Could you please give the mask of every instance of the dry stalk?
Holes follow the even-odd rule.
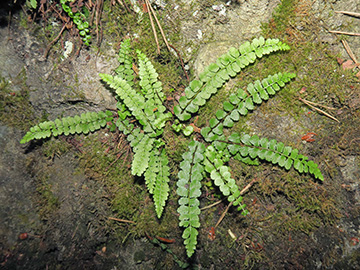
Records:
[[[200,210],[205,210],[213,207],[214,206],[215,206],[221,203],[223,201],[221,200],[220,200],[216,202],[207,206],[201,208]]]
[[[164,41],[169,51],[170,51],[170,47],[168,43],[162,28],[160,23],[158,19],[157,18],[156,14],[150,3],[148,3],[148,5],[150,8],[150,10],[155,19],[156,22],[158,26]],[[146,0],[147,2],[149,1],[147,0]]]
[[[44,54],[44,58],[46,59],[48,55],[48,53],[53,44],[58,40],[65,29],[67,24],[65,23],[59,33],[57,37],[54,37],[56,38],[52,41],[50,43],[47,47]]]
[[[150,7],[151,5],[148,0],[145,0],[145,2],[148,12],[150,20],[151,25],[153,32],[154,36],[157,46],[157,51],[159,55],[160,53],[160,48],[157,35],[155,27],[153,20],[151,11]]]
[[[360,69],[360,64],[357,60],[350,47],[348,43],[346,42],[348,41],[342,40],[341,41],[345,49],[349,56],[359,69]]]
[[[221,222],[225,216],[231,206],[232,206],[233,202],[232,203],[231,201],[225,210],[220,217],[218,221],[214,227],[216,229],[217,227]],[[242,191],[241,189],[240,195],[241,195],[245,194],[256,181],[256,179],[253,179]]]
[[[308,101],[299,97],[300,102],[301,101],[310,107],[319,112],[330,118],[335,121],[340,122],[340,121],[335,118],[335,117],[328,113],[314,106],[313,104],[317,104],[315,105],[320,106],[327,108],[329,108],[322,105]],[[331,109],[333,109],[332,107]]]
[[[330,33],[341,34],[355,36],[360,36],[360,33],[346,32],[341,31],[329,30]]]
[[[360,18],[360,13],[351,12],[345,11],[335,11],[335,13],[338,13],[351,16]]]
[[[133,221],[127,220],[111,217],[108,217],[108,219],[121,222],[126,223],[137,224]]]

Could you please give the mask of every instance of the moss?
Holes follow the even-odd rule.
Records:
[[[53,193],[51,189],[51,185],[48,184],[46,178],[42,178],[44,179],[41,179],[41,183],[37,189],[37,191],[40,197],[40,203],[38,206],[40,216],[44,219],[47,219],[49,215],[53,213],[59,206],[60,204],[59,200]]]
[[[168,204],[162,216],[161,223],[156,217],[153,202],[146,189],[142,178],[135,178],[131,175],[130,164],[132,154],[131,149],[122,135],[119,139],[119,133],[108,133],[100,132],[100,133],[85,137],[85,142],[82,148],[84,152],[79,154],[81,170],[85,170],[87,176],[102,182],[107,191],[113,217],[130,221],[135,223],[128,223],[127,229],[124,228],[124,224],[120,222],[111,225],[115,230],[118,237],[124,241],[130,237],[136,237],[145,236],[145,233],[154,236],[156,235],[166,237],[170,236],[173,231],[177,229],[177,220],[173,218],[173,213],[176,212],[176,205],[174,202],[174,193],[170,193]]]
[[[52,159],[56,156],[59,157],[64,154],[70,151],[71,147],[67,142],[59,138],[57,138],[55,139],[49,140],[44,142],[44,143],[42,146],[42,153],[47,157]]]
[[[32,175],[36,176],[35,180],[36,190],[37,194],[34,197],[35,202],[40,217],[44,220],[48,220],[58,208],[60,206],[60,202],[57,196],[56,197],[52,190],[52,186],[49,182],[50,174],[49,176],[50,171],[41,163],[44,161],[37,160],[33,157],[29,157],[27,161],[26,168],[28,172]]]
[[[268,37],[273,36],[274,32],[276,32],[276,36],[282,39],[285,38],[286,32],[286,30],[288,26],[290,21],[296,17],[294,12],[296,8],[297,4],[299,4],[299,0],[282,0],[280,5],[278,5],[273,14],[273,16],[269,23],[265,24],[262,25],[262,30],[264,34],[264,35]]]
[[[0,111],[2,112],[0,115],[0,120],[8,125],[26,130],[30,128],[35,120],[33,109],[29,101],[29,90],[26,84],[25,70],[23,70],[18,76],[11,80],[11,81],[1,77],[0,80]]]

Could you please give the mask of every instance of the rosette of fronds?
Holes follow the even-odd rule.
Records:
[[[254,135],[224,132],[225,129],[232,128],[239,119],[273,96],[295,77],[295,73],[279,72],[265,78],[252,82],[244,89],[238,89],[223,102],[222,109],[216,111],[208,123],[200,132],[202,138],[198,136],[188,144],[188,149],[182,156],[183,160],[179,166],[177,186],[180,226],[184,227],[183,238],[187,254],[190,258],[196,250],[198,231],[200,224],[200,209],[201,181],[208,176],[219,189],[223,196],[245,216],[248,212],[240,190],[228,164],[231,158],[249,165],[259,165],[262,160],[288,170],[293,168],[300,173],[310,173],[316,179],[323,181],[323,175],[315,162],[310,160],[296,149],[276,141]],[[166,122],[173,117],[163,104],[165,97],[157,73],[149,59],[141,52],[137,50],[139,72],[137,76],[133,70],[134,61],[130,52],[130,40],[125,40],[122,44],[118,58],[120,64],[113,75],[100,74],[101,79],[111,87],[117,100],[117,116],[110,112],[91,112],[72,117],[66,117],[52,121],[46,121],[31,128],[20,142],[25,143],[34,139],[41,139],[53,136],[92,132],[105,126],[109,122],[115,122],[110,128],[117,128],[125,135],[134,153],[130,172],[135,176],[143,176],[148,190],[153,196],[157,217],[160,218],[164,209],[169,192],[169,161],[165,148],[165,142],[162,138]],[[261,37],[250,42],[246,42],[238,48],[231,48],[229,52],[219,57],[215,63],[209,65],[199,77],[191,82],[180,99],[178,105],[174,107],[174,113],[177,118],[172,125],[177,132],[183,129],[183,133],[187,136],[191,135],[192,126],[184,127],[184,123],[192,117],[227,81],[256,60],[272,52],[289,50],[289,46],[276,39],[265,39]]]

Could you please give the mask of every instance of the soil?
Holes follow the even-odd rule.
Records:
[[[166,246],[174,251],[175,257],[163,246],[154,245],[144,233],[133,233],[129,223],[116,224],[107,218],[117,214],[111,207],[109,185],[99,177],[95,177],[92,168],[80,165],[86,137],[59,138],[58,150],[53,149],[47,154],[51,140],[38,141],[24,146],[19,143],[27,128],[2,118],[0,125],[0,221],[0,269],[181,269],[177,260],[189,263],[192,269],[360,269],[360,158],[359,135],[360,83],[354,74],[345,73],[346,78],[332,83],[343,83],[345,97],[341,100],[333,93],[328,93],[328,99],[336,109],[337,122],[304,106],[299,116],[287,112],[280,100],[272,100],[251,114],[246,123],[253,133],[286,142],[291,142],[311,158],[317,158],[325,177],[323,184],[306,175],[306,185],[294,170],[289,173],[268,164],[261,167],[262,172],[252,168],[243,170],[240,174],[244,179],[255,175],[261,179],[248,196],[249,211],[255,214],[246,219],[231,210],[219,227],[215,241],[208,240],[208,228],[213,225],[227,206],[224,202],[202,216],[202,223],[209,225],[200,229],[199,246],[193,259],[187,259],[182,245],[181,230],[168,228],[168,237],[176,239],[176,243]],[[82,49],[79,55],[61,61],[62,52],[52,52],[47,60],[43,56],[49,41],[39,37],[39,26],[23,27],[21,11],[13,11],[11,24],[7,19],[8,14],[5,8],[1,10],[0,41],[0,76],[15,95],[24,94],[23,106],[31,108],[31,116],[22,111],[16,121],[46,118],[53,121],[56,117],[115,108],[116,103],[112,95],[99,80],[98,73],[110,73],[116,66],[116,51],[113,44],[119,41],[106,36],[100,48]],[[170,0],[165,7],[174,16],[182,16],[180,39],[177,45],[187,66],[194,67],[194,74],[199,74],[204,67],[229,48],[260,34],[262,24],[271,21],[272,14],[280,1],[254,0],[228,1],[184,1],[178,3]],[[352,32],[360,32],[360,19],[333,13],[333,9],[360,12],[360,5],[357,0],[317,1],[298,1],[297,24],[292,26],[300,35],[316,20],[318,32],[309,34],[311,42],[328,45],[329,50],[343,59],[349,59],[338,37],[328,34],[329,29],[350,28]],[[360,58],[360,37],[349,37],[347,40],[356,56]],[[310,131],[317,131],[316,142],[303,142],[300,137]],[[305,198],[299,198],[289,190],[288,182],[299,187]],[[301,9],[312,2],[311,17],[301,16]],[[105,138],[108,134],[106,130],[97,135],[91,133],[89,140]],[[245,168],[235,162],[231,166],[235,172]],[[8,104],[0,114],[14,113]],[[299,76],[310,76],[311,72],[300,69]],[[135,178],[132,182],[145,190],[144,184]],[[205,193],[214,191],[204,190],[202,203],[208,201]],[[236,234],[237,241],[231,239],[229,231]],[[175,195],[169,205],[177,204]],[[276,112],[271,109],[281,107]],[[157,219],[154,224],[161,224]]]

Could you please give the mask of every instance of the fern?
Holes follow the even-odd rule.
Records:
[[[288,50],[291,48],[277,39],[269,39],[265,40],[262,36],[258,39],[255,39],[251,42],[246,42],[237,49],[233,47],[226,53],[217,59],[216,63],[210,64],[199,76],[199,80],[193,80],[185,90],[185,96],[182,96],[179,100],[179,105],[174,107],[174,113],[181,121],[185,121],[191,118],[191,114],[196,113],[206,102],[213,94],[217,93],[218,89],[222,87],[226,81],[235,76],[243,69],[250,64],[255,62],[256,59],[275,51],[284,50]]]
[[[247,215],[246,205],[242,203],[243,198],[229,167],[227,162],[232,158],[250,165],[257,165],[263,160],[288,170],[293,168],[300,173],[309,173],[322,182],[324,178],[317,164],[300,154],[298,150],[272,139],[260,138],[256,135],[233,133],[229,136],[225,135],[224,129],[231,128],[240,119],[272,96],[294,78],[296,74],[285,72],[279,72],[261,80],[257,80],[247,85],[246,90],[239,89],[224,102],[222,106],[209,121],[209,125],[201,129],[202,138],[198,136],[188,144],[188,149],[182,156],[183,160],[180,164],[177,183],[179,226],[185,227],[182,235],[188,258],[192,256],[196,250],[198,231],[200,224],[200,208],[201,182],[204,177],[210,177],[221,192],[243,215]],[[114,122],[111,128],[116,128],[125,135],[134,153],[130,172],[136,176],[144,176],[146,188],[153,197],[157,217],[161,218],[170,191],[169,182],[170,171],[165,142],[162,137],[167,121],[174,118],[164,105],[165,96],[155,68],[149,60],[141,51],[137,51],[139,72],[138,77],[133,70],[133,59],[131,55],[130,40],[124,40],[118,55],[119,66],[114,75],[100,74],[100,78],[114,90],[117,105],[117,116],[110,112],[91,112],[72,117],[66,117],[52,121],[46,121],[31,128],[22,139],[21,144],[36,139],[41,139],[53,136],[92,132],[106,126],[107,122]],[[246,42],[238,48],[230,48],[229,52],[218,58],[216,62],[208,66],[198,79],[193,80],[185,90],[185,95],[179,99],[179,104],[174,107],[175,117],[172,126],[177,132],[181,131],[187,136],[191,135],[194,126],[186,126],[182,123],[191,118],[228,80],[257,59],[272,52],[289,50],[289,46],[276,39],[265,39],[261,37],[250,42]]]
[[[145,110],[145,100],[144,96],[137,92],[129,85],[127,81],[126,81],[120,77],[116,76],[115,77],[108,74],[100,74],[101,79],[105,82],[108,83],[111,88],[115,89],[116,93],[122,100],[127,107],[131,112],[131,113],[139,122],[143,127],[145,132],[155,132],[155,128],[152,125],[144,110]],[[154,107],[149,109],[156,109]]]
[[[135,90],[133,83],[134,77],[132,67],[132,59],[130,55],[130,41],[125,41],[123,44],[119,53],[119,61],[120,65],[116,70],[116,75],[100,74],[100,77],[114,89],[118,99],[119,117],[116,124],[120,131],[124,132],[133,150],[134,154],[131,171],[133,175],[141,176],[144,175],[145,179],[145,183],[149,191],[153,196],[157,218],[161,217],[169,192],[169,170],[168,161],[165,150],[161,149],[164,144],[163,140],[156,138],[162,134],[166,121],[171,118],[171,113],[167,111],[163,103],[164,97],[161,84],[158,80],[158,76],[152,64],[149,60],[141,51],[137,51],[139,63],[139,74],[140,80],[139,85],[140,91]],[[137,128],[127,119],[132,116],[135,117],[141,126]]]
[[[73,12],[71,7],[69,6],[67,2],[72,2],[69,0],[60,0],[60,3],[62,8],[68,15],[73,21],[79,31],[80,36],[81,36],[83,41],[86,46],[89,46],[91,38],[90,31],[89,29],[90,25],[86,20],[85,22],[86,17],[84,14],[79,11],[75,12],[76,13]]]
[[[246,205],[241,203],[243,198],[240,194],[240,191],[235,181],[231,176],[230,169],[225,164],[228,160],[228,155],[221,151],[216,151],[213,146],[208,146],[205,154],[206,158],[204,162],[205,170],[209,173],[211,178],[216,186],[218,186],[220,190],[224,196],[228,197],[228,201],[233,202],[234,207],[238,205],[238,211],[245,210],[241,213],[245,215],[249,212],[245,209]]]
[[[112,112],[108,111],[104,112],[90,112],[84,113],[79,116],[71,117],[66,117],[52,121],[46,121],[39,124],[30,128],[30,129],[22,139],[19,143],[26,143],[32,140],[37,139],[42,139],[54,136],[74,134],[80,134],[82,133],[87,134],[94,131],[99,129],[105,127],[107,122],[112,120]]]
[[[248,85],[246,92],[240,88],[238,89],[236,94],[232,94],[229,98],[229,101],[225,101],[223,104],[223,110],[218,110],[215,115],[215,118],[210,119],[209,126],[202,129],[201,133],[205,140],[209,142],[213,141],[223,134],[223,127],[231,128],[235,122],[239,120],[240,116],[245,116],[249,110],[254,110],[254,103],[258,105],[264,101],[269,99],[269,95],[274,95],[282,87],[293,78],[296,76],[292,73],[277,73],[279,74],[271,75],[261,81],[258,80]]]
[[[229,141],[226,142],[229,152],[235,157],[239,154],[243,157],[250,157],[252,160],[258,158],[272,163],[288,170],[293,166],[295,170],[301,173],[310,173],[317,179],[323,181],[324,179],[319,169],[317,164],[312,161],[308,161],[308,157],[300,154],[297,149],[293,149],[289,146],[285,146],[282,142],[278,142],[273,139],[269,141],[267,138],[260,138],[256,135],[251,136],[247,134],[241,135],[237,133],[234,133],[228,137]]]
[[[246,115],[258,105],[267,100],[296,76],[292,73],[278,73],[247,85],[246,91],[238,89],[236,93],[229,96],[228,100],[223,103],[223,109],[216,112],[214,117],[209,120],[209,126],[201,128],[201,134],[205,141],[211,144],[206,147],[200,167],[204,166],[205,170],[222,193],[243,215],[247,215],[246,205],[241,203],[243,198],[235,180],[231,175],[230,169],[227,164],[229,159],[233,158],[250,165],[258,165],[260,160],[265,160],[288,170],[292,167],[300,173],[309,173],[321,181],[324,179],[316,164],[305,156],[298,154],[298,150],[272,140],[264,138],[260,139],[257,135],[252,136],[246,135],[233,134],[227,138],[224,134],[224,128],[231,128],[240,117]],[[185,90],[185,95],[179,99],[179,105],[174,107],[174,113],[180,121],[185,121],[191,118],[192,114],[196,113],[217,90],[222,87],[229,78],[237,75],[240,71],[258,58],[275,51],[288,50],[289,46],[275,39],[266,40],[259,38],[241,45],[239,49],[231,48],[228,53],[223,55],[214,63],[209,65],[203,73],[199,75],[199,80],[193,80]],[[189,216],[194,220],[194,225],[200,225],[197,223],[199,212],[195,206],[190,215],[187,211],[191,208],[186,203],[193,199],[195,205],[198,199],[190,197],[192,190],[189,184],[194,176],[196,181],[204,175],[191,175],[194,164],[190,162],[190,157],[196,153],[193,149],[183,155],[184,161],[180,164],[181,170],[178,175],[179,179],[177,192],[180,197],[179,201],[180,225],[186,227],[183,236],[188,257],[193,254],[196,242],[197,226],[191,226]],[[181,130],[181,125],[176,123],[172,126],[177,130]]]
[[[150,156],[150,152],[152,151],[153,147],[154,139],[152,138],[147,134],[143,135],[145,134],[140,132],[137,138],[142,138],[139,140],[134,140],[130,143],[133,149],[134,155],[132,165],[132,174],[135,175],[141,176],[145,171],[148,167],[148,164]]]
[[[191,257],[196,247],[198,231],[197,230],[200,226],[199,216],[200,212],[198,197],[201,195],[201,180],[203,179],[204,169],[202,162],[204,159],[205,146],[199,142],[193,141],[188,146],[189,150],[183,154],[183,160],[180,164],[180,170],[178,174],[177,189],[177,194],[180,196],[178,212],[180,214],[179,219],[180,221],[179,226],[185,227],[182,237],[186,240],[184,242],[188,256]]]
[[[130,40],[125,40],[122,44],[118,58],[119,66],[115,71],[115,75],[103,74],[99,74],[102,80],[108,84],[115,92],[115,96],[117,100],[118,115],[114,125],[122,132],[126,135],[134,154],[131,169],[132,174],[138,176],[145,176],[145,183],[149,191],[153,196],[156,214],[160,218],[166,203],[169,191],[169,171],[168,160],[164,147],[164,142],[159,137],[162,133],[166,122],[172,117],[171,113],[166,111],[163,101],[165,97],[162,91],[162,85],[158,80],[158,76],[152,64],[146,56],[139,51],[138,52],[140,82],[136,86],[134,82],[135,76],[133,69],[133,60],[130,53]],[[98,113],[92,112],[86,113],[79,116],[67,117],[53,121],[47,121],[31,128],[29,132],[22,138],[21,143],[25,143],[34,139],[41,139],[52,136],[57,136],[62,134],[67,135],[77,133],[82,133],[87,134],[106,126],[107,122],[114,120],[111,112],[107,111]],[[138,124],[130,123],[133,116],[138,122]]]
[[[119,51],[118,58],[119,66],[115,70],[116,75],[125,80],[130,86],[134,86],[134,77],[135,79],[133,68],[133,59],[131,55],[130,56],[131,50],[130,43],[130,39],[126,39],[126,40],[122,42],[121,47]]]
[[[162,214],[170,189],[168,184],[169,180],[170,170],[168,164],[168,159],[166,154],[165,149],[162,149],[160,154],[158,155],[157,160],[152,164],[156,163],[155,168],[151,166],[146,170],[153,173],[152,177],[148,177],[145,174],[145,178],[147,182],[152,182],[151,186],[153,186],[153,191],[151,191],[149,186],[149,190],[152,195],[153,193],[155,208],[158,218],[160,218]],[[153,169],[159,173],[154,173]]]

